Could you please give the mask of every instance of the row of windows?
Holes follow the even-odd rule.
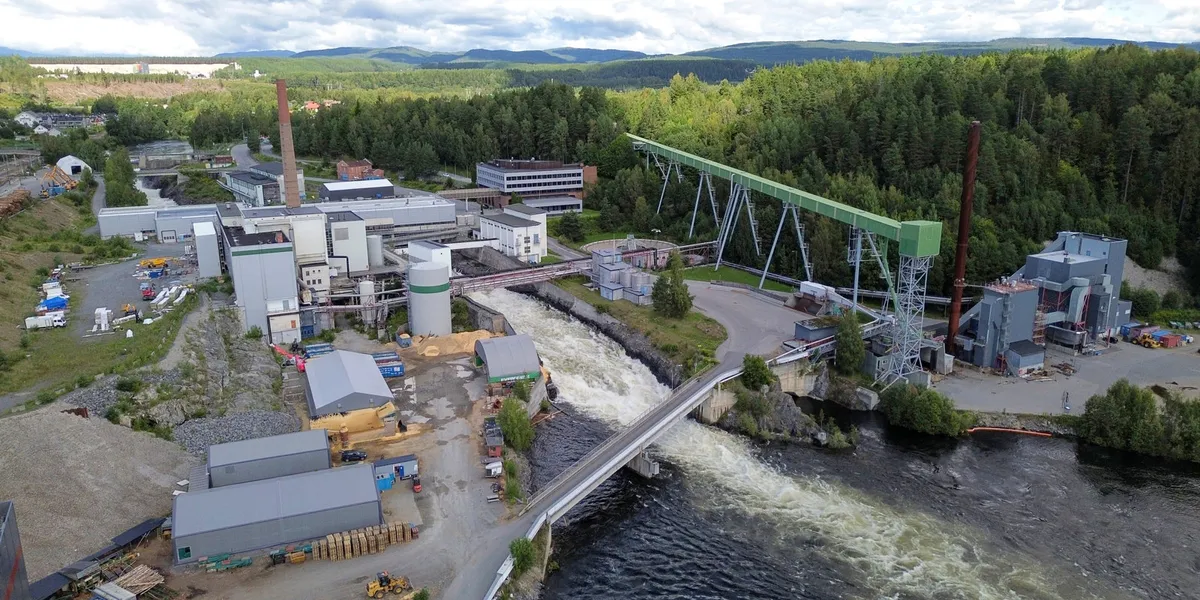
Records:
[[[575,180],[573,181],[563,181],[541,182],[510,184],[506,185],[506,191],[548,187],[564,188],[575,187],[582,187],[582,180]]]
[[[541,180],[550,179],[577,178],[582,179],[582,172],[535,175],[505,175],[505,181],[516,181]]]

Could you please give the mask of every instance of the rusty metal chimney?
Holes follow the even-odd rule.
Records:
[[[953,287],[948,326],[948,333],[945,344],[947,352],[954,356],[962,308],[963,291],[965,286],[965,273],[976,176],[976,170],[980,141],[981,123],[973,120],[969,129],[967,151],[963,176],[963,187],[961,201]]]
[[[279,78],[276,82],[281,153],[284,169],[284,192],[286,200],[286,206],[290,208],[298,208],[300,204],[300,191],[298,187],[298,176],[293,142],[286,82]]]

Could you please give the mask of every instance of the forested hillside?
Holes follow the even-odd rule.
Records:
[[[467,99],[416,100],[342,107],[295,119],[297,152],[323,156],[364,156],[393,169],[433,152],[439,162],[464,167],[493,156],[529,156],[596,161],[607,178],[588,199],[609,229],[662,230],[678,238],[686,235],[695,182],[671,186],[663,216],[652,215],[659,187],[657,172],[643,171],[618,133],[627,130],[857,206],[903,219],[930,218],[953,224],[958,210],[961,163],[969,120],[981,119],[984,129],[968,281],[978,284],[1008,273],[1059,230],[1074,229],[1128,238],[1131,257],[1152,268],[1166,255],[1178,255],[1187,266],[1196,265],[1197,183],[1200,172],[1200,54],[1189,50],[1148,51],[1133,45],[1096,51],[1024,52],[976,57],[920,56],[862,62],[819,63],[760,70],[741,85],[707,85],[693,78],[675,78],[668,88],[619,94],[554,85]],[[808,233],[818,277],[836,282],[847,278],[844,228],[810,219]],[[930,282],[931,292],[949,291],[954,226],[949,226]],[[761,202],[757,219],[770,236],[779,211],[773,203]],[[756,259],[747,234],[732,249],[733,259],[752,264]],[[798,253],[787,249],[779,257],[786,272],[800,273]],[[712,222],[702,212],[697,225],[711,238]]]

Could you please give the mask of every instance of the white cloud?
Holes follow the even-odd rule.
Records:
[[[701,0],[669,0],[653,3],[624,0],[578,3],[544,0],[459,0],[455,2],[370,0],[271,0],[251,2],[225,0],[0,0],[0,21],[6,25],[3,45],[35,52],[85,54],[200,55],[251,49],[303,50],[339,46],[414,46],[439,52],[481,48],[521,50],[573,46],[631,49],[652,53],[676,53],[735,43],[770,40],[842,39],[896,42],[935,41],[980,41],[1003,37],[1094,37],[1181,42],[1200,41],[1200,3],[1196,0]]]

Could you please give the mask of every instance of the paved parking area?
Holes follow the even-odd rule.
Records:
[[[1103,393],[1113,383],[1122,378],[1142,387],[1157,384],[1195,398],[1200,388],[1200,355],[1196,352],[1197,344],[1173,349],[1147,349],[1128,343],[1122,342],[1113,345],[1100,356],[1073,356],[1068,349],[1053,347],[1047,353],[1046,365],[1051,373],[1052,381],[1039,381],[987,375],[958,367],[956,372],[934,386],[954,400],[960,409],[1031,414],[1061,414],[1063,394],[1068,393],[1073,414],[1081,414],[1087,399],[1093,395]],[[1072,376],[1063,375],[1050,366],[1065,362],[1079,370]]]
[[[94,323],[94,313],[97,308],[106,307],[114,311],[114,319],[121,316],[120,308],[123,304],[130,303],[143,310],[147,309],[148,303],[142,301],[140,291],[140,280],[133,276],[140,259],[150,257],[176,257],[184,255],[185,244],[139,244],[139,257],[118,263],[96,267],[78,272],[78,281],[66,281],[64,286],[68,294],[82,293],[84,300],[77,313],[72,315],[74,331],[81,336],[89,333]],[[165,281],[184,280],[188,279],[174,272]]]

